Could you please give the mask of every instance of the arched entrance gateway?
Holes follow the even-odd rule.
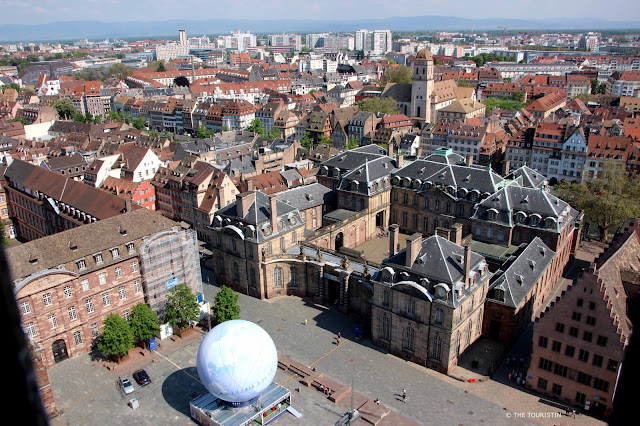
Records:
[[[69,358],[69,357],[65,341],[62,339],[60,339],[55,341],[52,345],[52,350],[55,362],[58,363]]]
[[[335,251],[339,251],[340,248],[343,247],[344,243],[344,234],[341,232],[340,232],[336,235],[335,240]]]

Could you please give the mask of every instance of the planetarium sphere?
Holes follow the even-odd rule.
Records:
[[[231,403],[241,403],[255,399],[265,390],[274,379],[277,368],[277,352],[274,342],[266,331],[256,324],[243,320],[231,320],[222,323],[213,328],[205,337],[201,343],[197,355],[197,371],[202,382],[209,392],[218,398]]]

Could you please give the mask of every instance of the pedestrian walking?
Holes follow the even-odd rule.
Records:
[[[577,410],[573,409],[572,414],[572,415],[575,420],[576,416],[576,411]]]
[[[305,317],[304,323],[306,327],[306,324],[307,326],[308,321]]]
[[[341,337],[341,332],[338,332],[338,339],[342,338]]]
[[[403,403],[406,402],[406,396],[407,390],[405,389],[403,389],[402,393],[402,397]]]

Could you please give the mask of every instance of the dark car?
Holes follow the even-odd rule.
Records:
[[[132,375],[136,382],[142,386],[145,386],[151,383],[151,380],[149,376],[145,370],[139,370],[135,372]]]

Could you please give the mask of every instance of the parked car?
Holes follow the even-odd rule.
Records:
[[[129,394],[133,392],[135,390],[132,384],[128,378],[129,377],[123,376],[119,377],[118,384],[119,382],[119,386],[125,394]]]
[[[149,376],[146,371],[142,369],[137,371],[133,373],[133,377],[137,383],[141,385],[141,386],[145,386],[151,383],[151,380]]]

